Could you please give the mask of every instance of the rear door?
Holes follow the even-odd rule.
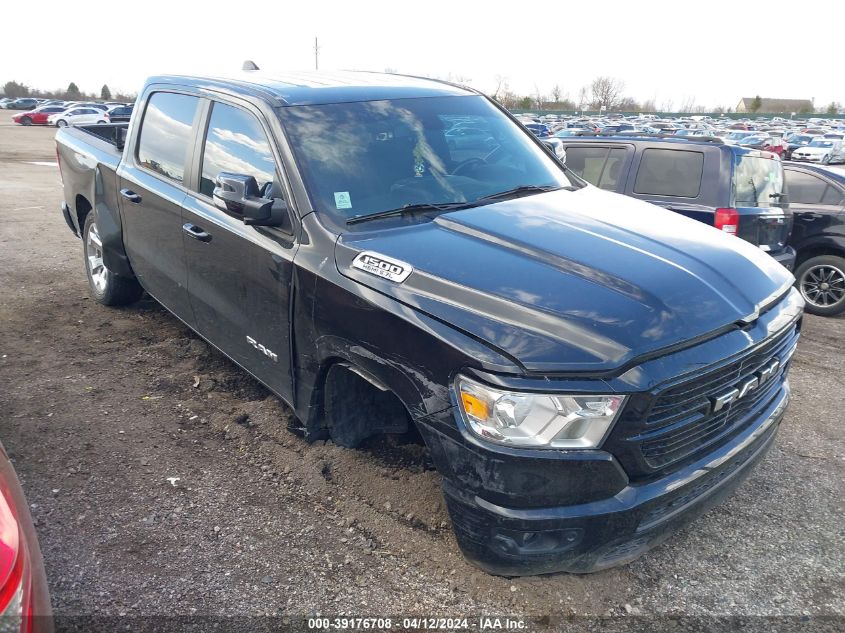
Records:
[[[790,243],[799,250],[806,241],[817,235],[833,233],[845,234],[845,185],[807,170],[790,166],[784,168],[790,208],[794,216],[794,224]]]
[[[291,400],[290,308],[293,261],[296,244],[293,234],[276,227],[247,226],[239,212],[217,208],[212,197],[215,181],[222,171],[254,176],[263,197],[290,200],[272,133],[264,123],[265,117],[251,104],[223,96],[209,102],[204,138],[199,138],[191,189],[184,201],[183,217],[189,293],[198,331],[213,344],[284,398]]]
[[[200,99],[195,95],[153,88],[141,115],[140,124],[133,133],[136,139],[128,146],[134,151],[126,153],[118,171],[121,193],[120,203],[126,251],[134,272],[145,289],[168,309],[188,323],[192,323],[193,318],[187,292],[187,276],[182,235],[182,204],[186,195],[185,177],[198,123]]]
[[[635,159],[625,191],[628,195],[663,207],[691,218],[713,226],[719,197],[723,193],[727,203],[728,191],[721,192],[721,184],[725,179],[720,178],[719,152],[703,144],[664,143],[660,145],[642,145]],[[708,187],[702,186],[705,182],[710,183]]]

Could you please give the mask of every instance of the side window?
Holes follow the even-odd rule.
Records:
[[[253,176],[256,180],[261,191],[275,180],[275,163],[271,148],[263,129],[256,118],[244,110],[219,102],[214,102],[212,109],[203,150],[200,192],[211,198],[217,177],[222,171]]]
[[[695,198],[699,195],[703,170],[704,156],[701,152],[680,150],[648,149],[643,152],[637,174],[634,190],[637,194]]]
[[[787,177],[788,197],[790,202],[802,204],[820,204],[822,199],[825,194],[826,182],[815,176],[801,172],[786,170]]]
[[[619,180],[622,175],[622,170],[626,156],[626,150],[619,148],[613,148],[610,152],[598,184],[600,188],[611,191],[616,191]]]
[[[193,96],[163,92],[158,92],[151,95],[145,110],[138,144],[137,157],[139,163],[148,169],[180,183],[183,182],[185,165],[190,143],[192,126],[199,99]]]
[[[829,205],[836,205],[841,206],[845,201],[845,195],[839,188],[829,184],[822,199],[822,204]]]
[[[575,147],[566,148],[567,158],[566,165],[578,175],[594,185],[598,185],[600,180],[606,159],[609,151],[607,148],[591,147]]]

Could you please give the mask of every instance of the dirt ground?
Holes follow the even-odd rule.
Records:
[[[361,450],[344,450],[329,444],[308,445],[285,430],[288,412],[276,399],[149,298],[127,309],[108,309],[88,298],[79,240],[69,232],[58,210],[62,196],[51,131],[0,123],[0,438],[15,462],[39,530],[55,610],[58,615],[241,614],[397,614],[440,615],[517,613],[531,615],[736,615],[845,616],[845,442],[845,319],[808,318],[791,376],[794,397],[775,447],[733,497],[633,564],[596,574],[507,579],[489,576],[465,562],[455,544],[437,478],[422,447],[399,438],[380,440]]]

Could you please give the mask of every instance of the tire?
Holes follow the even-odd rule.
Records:
[[[65,127],[69,124],[65,121],[61,119],[56,122],[57,127]]]
[[[24,126],[28,126],[32,125],[32,121],[30,117],[23,117],[20,122]]]
[[[831,255],[823,255],[810,258],[802,263],[795,272],[796,285],[806,302],[806,312],[820,316],[835,316],[845,311],[845,258]]]
[[[107,122],[103,120],[99,120],[98,122],[97,120],[97,124],[104,124]]]
[[[827,154],[822,158],[822,164],[826,165],[830,164],[830,156],[831,155]]]
[[[96,222],[95,212],[89,212],[84,225],[83,236],[83,248],[86,274],[89,284],[89,289],[92,296],[99,303],[110,306],[119,306],[131,304],[139,300],[143,294],[143,290],[135,278],[120,276],[107,269],[104,265],[102,247]]]

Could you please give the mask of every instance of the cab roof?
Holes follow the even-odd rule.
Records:
[[[473,90],[443,81],[412,76],[361,71],[323,71],[272,73],[257,70],[240,72],[225,76],[208,76],[168,75],[150,77],[148,84],[170,83],[177,85],[226,89],[233,92],[274,99],[280,105],[310,105],[392,99],[443,96],[463,96],[477,94]]]

